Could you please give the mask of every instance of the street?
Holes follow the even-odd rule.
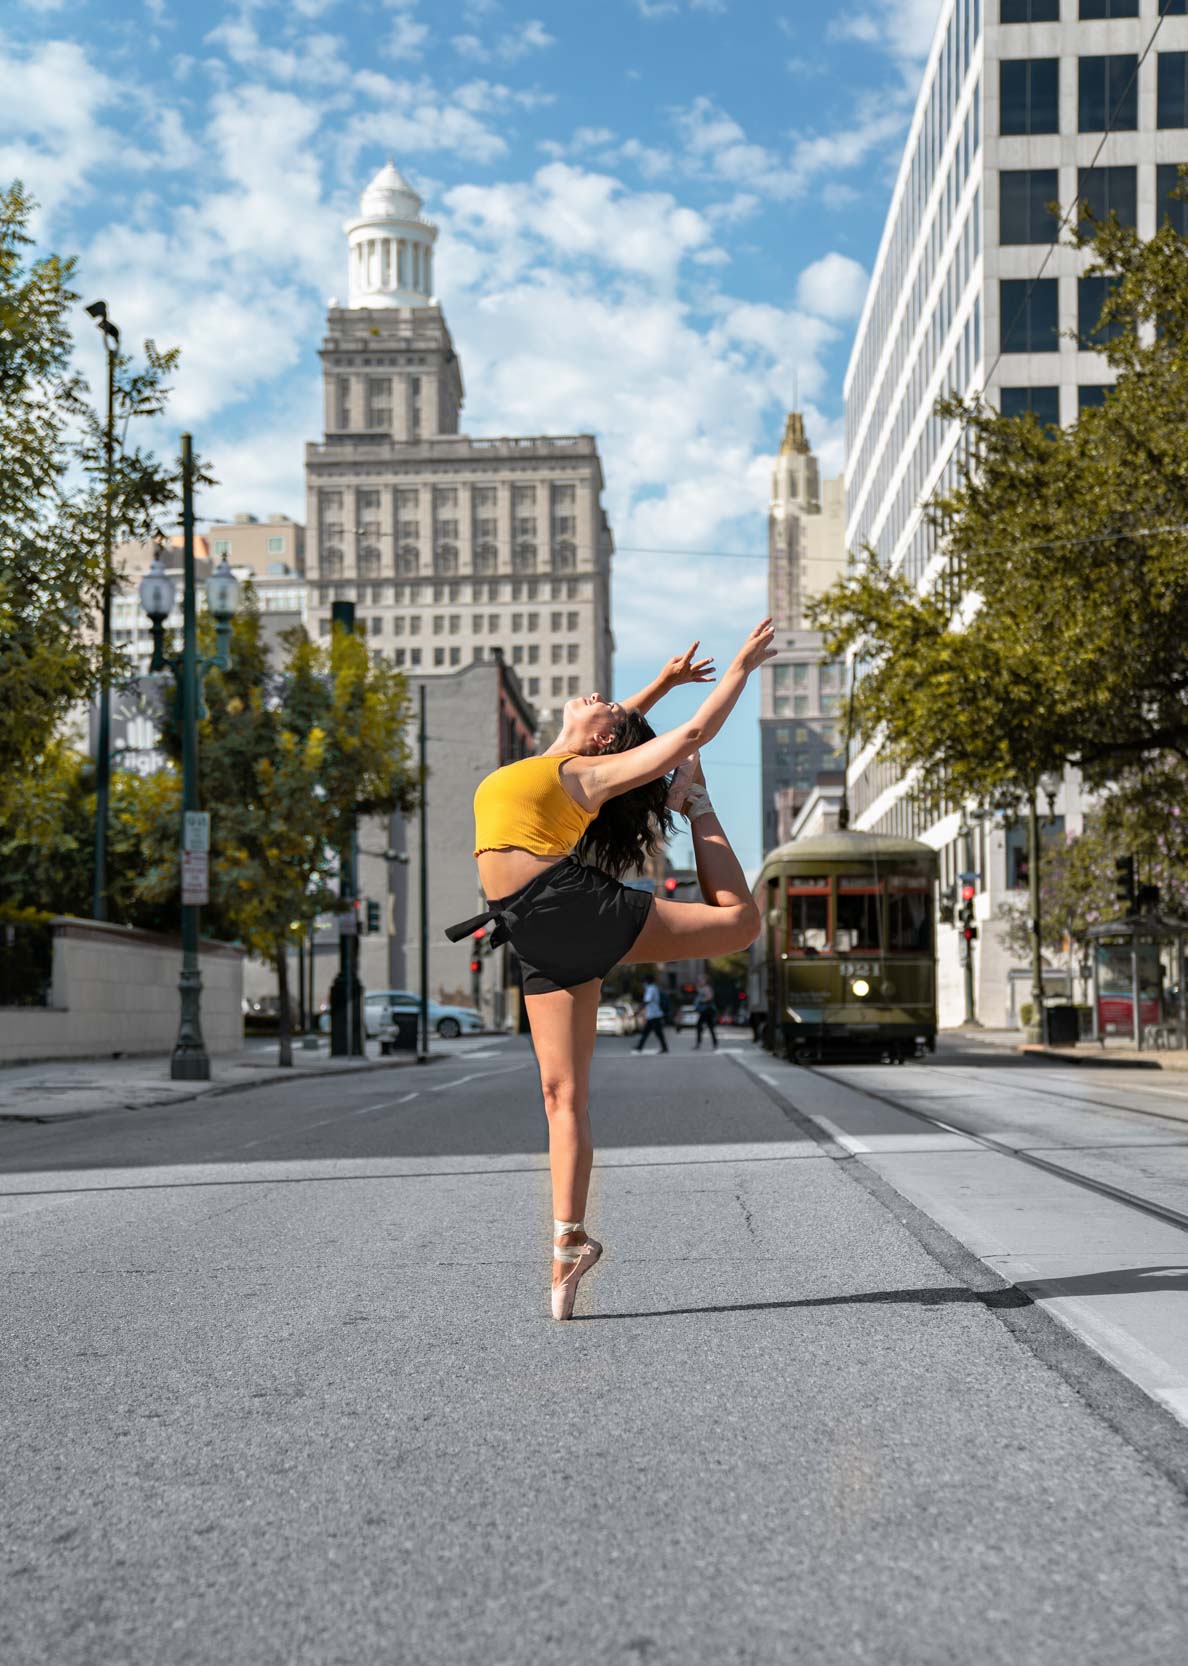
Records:
[[[273,1085],[181,1105],[106,1112],[64,1123],[0,1125],[6,1313],[6,1587],[0,1649],[8,1665],[414,1663],[650,1662],[1163,1663],[1186,1658],[1188,1537],[1188,1326],[1184,1320],[1188,1084],[1167,1073],[1065,1069],[951,1043],[920,1065],[796,1070],[755,1050],[744,1032],[724,1030],[716,1056],[669,1032],[670,1055],[631,1056],[633,1037],[598,1040],[591,1105],[598,1147],[589,1222],[607,1248],[566,1327],[546,1316],[550,1212],[539,1089],[525,1038],[476,1039],[427,1067]]]

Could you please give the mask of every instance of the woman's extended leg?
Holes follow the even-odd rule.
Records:
[[[712,956],[748,947],[758,936],[761,924],[758,909],[749,891],[743,870],[713,809],[690,821],[699,884],[706,901],[701,905],[655,900],[642,931],[623,962],[661,962]],[[703,785],[700,769],[696,779]]]
[[[596,1037],[596,1015],[602,980],[596,979],[568,989],[525,997],[537,1059],[549,1131],[549,1149],[554,1219],[568,1221],[583,1221],[587,1202],[593,1151],[588,1109],[589,1073]],[[584,1230],[560,1235],[556,1242],[564,1248],[585,1242]],[[568,1270],[566,1264],[554,1261],[554,1283],[558,1283]]]

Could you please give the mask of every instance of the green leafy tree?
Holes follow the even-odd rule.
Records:
[[[18,182],[0,193],[0,824],[9,822],[47,768],[52,777],[62,763],[48,756],[65,715],[93,694],[104,676],[114,683],[127,671],[117,653],[103,666],[99,625],[105,581],[105,531],[109,512],[113,540],[151,537],[177,495],[177,471],[128,441],[131,422],[161,413],[178,355],[146,342],[142,369],[121,353],[115,364],[116,445],[109,491],[104,444],[106,416],[91,408],[86,384],[73,368],[69,310],[80,297],[72,288],[76,262],[53,255],[29,261],[32,200]],[[86,840],[77,844],[76,861],[90,864]]]
[[[206,714],[199,733],[200,802],[212,817],[211,905],[204,922],[216,934],[235,939],[275,967],[280,998],[279,1063],[292,1064],[287,951],[295,928],[306,929],[320,913],[338,908],[337,853],[347,842],[356,816],[414,807],[417,786],[405,737],[411,711],[404,676],[371,661],[362,639],[338,628],[326,646],[312,644],[303,631],[289,633],[283,665],[274,671],[269,662],[255,597],[250,587],[233,625],[230,670],[210,672],[205,683]],[[161,901],[178,893],[178,814],[141,828],[147,865],[140,894]],[[175,727],[168,726],[164,743],[176,756],[181,748]],[[204,648],[214,646],[209,622],[203,621]]]

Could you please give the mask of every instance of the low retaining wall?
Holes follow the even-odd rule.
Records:
[[[179,1022],[180,939],[105,923],[62,917],[54,919],[52,990],[49,1007],[0,1007],[0,1063],[32,1062],[37,1060],[168,1053],[172,1050]],[[243,1042],[242,997],[244,952],[237,947],[205,940],[200,944],[203,1037],[211,1055],[238,1052]]]

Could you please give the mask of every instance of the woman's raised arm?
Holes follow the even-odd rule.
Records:
[[[694,750],[704,746],[718,733],[739,698],[751,673],[776,653],[771,619],[765,619],[750,633],[723,676],[688,723],[682,724],[642,745],[623,752],[569,760],[564,768],[580,779],[583,795],[593,807],[667,773]]]
[[[676,687],[689,683],[705,683],[714,681],[715,671],[712,655],[697,661],[693,657],[700,644],[696,640],[684,653],[673,656],[665,665],[655,679],[630,698],[619,702],[625,707],[635,709],[645,714],[667,693]]]

